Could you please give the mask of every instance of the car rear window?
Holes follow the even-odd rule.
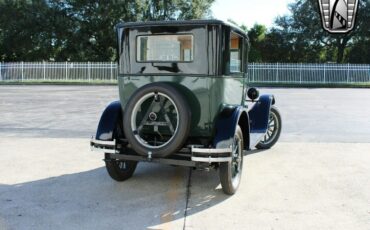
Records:
[[[136,56],[138,62],[193,62],[193,35],[150,35],[148,36],[137,36],[137,52]]]

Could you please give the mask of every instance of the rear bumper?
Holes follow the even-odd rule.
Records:
[[[93,138],[92,138],[90,142],[90,147],[92,151],[102,152],[107,153],[115,154],[118,153],[118,152],[116,148],[116,140],[111,141],[107,141],[97,140]]]
[[[230,148],[220,149],[200,148],[196,148],[192,147],[191,150],[191,160],[196,162],[213,163],[227,162],[231,162],[232,158],[231,156],[232,150],[230,146]]]
[[[222,149],[202,148],[191,146],[182,149],[177,153],[171,154],[171,156],[167,158],[154,158],[142,156],[135,154],[126,154],[120,153],[125,151],[121,151],[116,147],[118,146],[116,140],[108,141],[97,140],[92,138],[90,142],[90,146],[92,151],[102,152],[110,154],[112,159],[123,160],[142,161],[164,163],[187,166],[195,166],[195,163],[212,163],[231,162],[232,158],[231,156],[232,152],[231,147]],[[172,160],[180,161],[176,163]]]

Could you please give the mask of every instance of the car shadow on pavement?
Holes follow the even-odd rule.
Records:
[[[108,227],[112,229],[142,229],[149,228],[153,229],[164,228],[163,224],[171,223],[170,229],[182,228],[185,214],[190,215],[200,212],[230,198],[220,190],[218,175],[216,171],[205,172],[193,170],[186,168],[140,163],[133,177],[126,181],[121,183],[112,180],[108,175],[104,167],[97,168],[92,170],[42,179],[13,185],[0,184],[0,228],[11,229],[104,229]]]

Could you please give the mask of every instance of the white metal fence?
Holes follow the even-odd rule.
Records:
[[[250,63],[248,71],[249,81],[255,83],[291,83],[295,84],[314,83],[326,84],[335,83],[363,83],[370,82],[370,65],[338,64],[308,64],[254,63]],[[117,79],[117,64],[113,62],[105,62],[101,63],[93,62],[78,63],[74,62],[18,62],[16,63],[0,63],[0,81],[94,81],[115,82]]]
[[[296,63],[292,64],[270,63],[251,63],[249,66],[249,76],[250,82],[273,83],[291,83],[295,84],[318,83],[322,84],[339,83],[363,83],[370,82],[370,65],[344,64],[304,64]]]
[[[88,62],[84,63],[74,62],[19,62],[15,63],[0,63],[0,81],[71,81],[115,81],[117,78],[117,65],[113,62],[105,62],[101,63],[97,62]]]

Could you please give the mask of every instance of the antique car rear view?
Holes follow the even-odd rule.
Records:
[[[127,23],[117,25],[118,50],[119,58],[118,81],[120,100],[112,103],[106,108],[101,117],[95,138],[91,142],[92,149],[104,152],[107,171],[112,178],[118,181],[124,181],[132,176],[138,162],[143,161],[205,169],[213,168],[219,170],[220,180],[224,193],[234,194],[239,186],[242,173],[244,153],[253,148],[268,149],[278,141],[282,126],[280,114],[274,106],[275,100],[272,95],[259,95],[258,90],[247,87],[247,68],[249,45],[248,37],[242,30],[218,20],[193,20],[191,21],[178,21]]]

